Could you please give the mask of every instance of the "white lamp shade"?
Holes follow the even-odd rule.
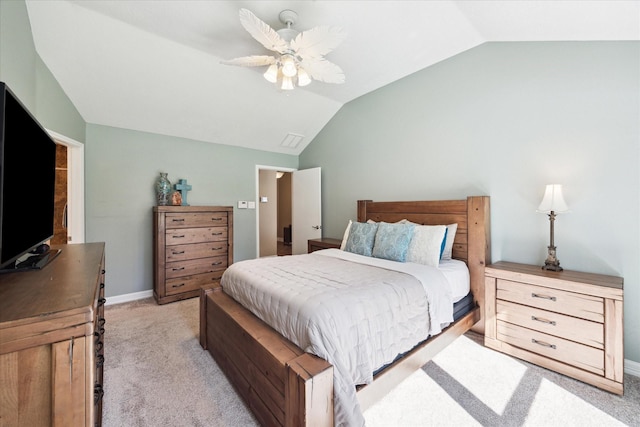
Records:
[[[293,82],[291,78],[292,77],[284,76],[283,75],[281,89],[284,90],[292,90],[294,89]]]
[[[293,58],[289,55],[284,55],[281,57],[282,63],[282,72],[285,76],[290,77],[294,77],[297,73],[297,67],[295,62]]]
[[[311,83],[311,79],[308,74],[304,69],[300,68],[298,70],[298,86],[305,86]]]
[[[266,80],[272,83],[276,83],[277,82],[278,74],[278,67],[276,63],[270,65],[265,73],[263,74]]]
[[[541,203],[538,208],[538,212],[544,213],[548,213],[552,211],[558,213],[567,212],[569,209],[564,200],[562,192],[562,185],[556,184],[550,184],[546,186],[546,187],[543,199]]]

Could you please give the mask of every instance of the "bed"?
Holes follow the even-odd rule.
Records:
[[[262,425],[306,426],[315,425],[334,425],[334,374],[338,373],[340,365],[334,366],[326,360],[306,352],[272,328],[223,291],[220,286],[213,285],[202,288],[200,302],[200,343],[213,357]],[[420,342],[395,360],[375,370],[373,381],[354,388],[360,410],[366,409],[413,372],[418,369],[456,338],[472,328],[478,332],[483,332],[481,319],[484,291],[484,268],[490,261],[489,197],[475,196],[462,200],[432,201],[376,202],[366,200],[358,201],[358,222],[370,221],[393,223],[404,220],[417,224],[431,225],[457,223],[458,227],[452,249],[452,258],[466,262],[468,269],[469,285],[475,300],[474,308],[439,332]]]

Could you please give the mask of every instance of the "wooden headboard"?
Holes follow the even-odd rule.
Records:
[[[382,221],[392,223],[405,219],[417,224],[430,225],[439,225],[458,224],[452,254],[453,258],[462,260],[467,263],[470,273],[471,282],[470,287],[476,301],[481,308],[481,314],[484,309],[484,267],[491,263],[490,226],[490,200],[488,196],[471,196],[464,200],[423,201],[376,202],[369,200],[359,200],[357,217],[359,222],[364,222],[370,219],[377,222]],[[482,334],[484,330],[483,319],[475,325],[474,330]]]

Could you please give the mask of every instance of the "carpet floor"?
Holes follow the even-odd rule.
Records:
[[[369,427],[457,426],[633,426],[640,427],[640,377],[625,375],[625,396],[617,396],[580,382],[483,347],[482,337],[469,332],[455,341],[363,414]],[[199,306],[196,298],[159,306],[152,298],[106,307],[106,315],[103,423],[104,427],[257,426],[257,422],[209,354],[200,347],[198,338]]]

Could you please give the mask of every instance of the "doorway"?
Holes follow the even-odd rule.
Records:
[[[257,193],[257,232],[258,242],[257,253],[258,257],[292,255],[291,236],[292,231],[291,180],[292,170],[279,168],[261,167],[257,171],[258,178]]]
[[[66,224],[66,243],[84,243],[85,239],[85,220],[84,197],[84,144],[53,131],[46,129],[49,134],[59,146],[66,147],[66,208],[64,211],[64,216]]]
[[[307,243],[309,239],[316,239],[322,237],[321,226],[321,171],[319,167],[302,170],[256,165],[256,231],[256,257],[273,256],[277,255],[277,245],[279,233],[282,232],[282,238],[284,244],[286,229],[290,225],[288,232],[291,243],[291,251],[292,255],[307,253]],[[278,193],[278,174],[282,179],[285,175],[279,173],[289,173],[291,180],[289,189],[281,191],[281,198],[290,197],[290,222],[288,216],[282,214],[280,223],[278,223]]]

